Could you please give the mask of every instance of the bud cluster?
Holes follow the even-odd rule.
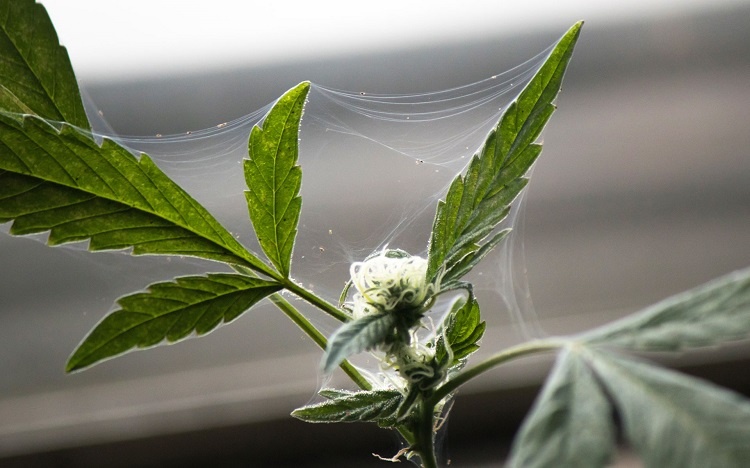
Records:
[[[391,312],[401,310],[409,310],[420,309],[424,304],[434,293],[434,287],[426,281],[427,261],[419,256],[412,256],[402,250],[390,250],[386,249],[362,262],[355,262],[350,266],[351,281],[357,291],[353,297],[352,312],[354,320],[373,313]]]

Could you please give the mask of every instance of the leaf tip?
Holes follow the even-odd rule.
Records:
[[[327,349],[321,361],[320,367],[322,371],[325,375],[329,375],[333,372],[340,362],[338,362],[334,355],[331,351]]]
[[[584,24],[584,20],[579,20],[579,21],[573,24],[566,34],[566,36],[570,35],[574,36],[574,39],[577,39]]]
[[[87,366],[81,365],[80,359],[76,359],[76,353],[74,353],[68,360],[65,366],[65,373],[68,374],[75,373],[85,368]]]

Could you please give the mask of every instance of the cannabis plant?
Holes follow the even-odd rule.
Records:
[[[243,162],[248,213],[261,252],[251,251],[145,154],[137,154],[111,139],[93,136],[69,60],[43,7],[28,0],[2,0],[0,12],[0,223],[11,223],[10,235],[48,234],[48,245],[87,241],[90,251],[127,249],[134,255],[191,256],[230,266],[232,271],[174,278],[117,300],[118,308],[104,317],[68,358],[67,372],[81,370],[126,352],[203,335],[268,300],[322,348],[321,371],[329,374],[339,367],[352,379],[352,389],[322,388],[321,401],[292,411],[294,417],[313,423],[369,422],[398,432],[405,445],[392,459],[407,458],[425,467],[436,467],[435,436],[450,409],[449,403],[463,384],[504,363],[536,353],[557,353],[556,363],[513,445],[509,465],[520,467],[604,467],[613,457],[619,437],[632,447],[648,467],[738,467],[750,464],[750,403],[733,393],[628,356],[628,352],[677,351],[746,338],[750,329],[750,270],[737,272],[610,324],[574,336],[543,338],[505,349],[480,362],[471,362],[486,328],[468,274],[508,236],[509,228],[500,228],[528,181],[527,174],[543,150],[537,139],[555,110],[554,104],[583,23],[574,24],[555,45],[439,201],[424,257],[391,245],[353,263],[338,304],[330,302],[294,281],[292,258],[302,205],[300,190],[303,171],[298,164],[300,122],[311,85],[305,81],[283,94],[248,136],[247,157]],[[341,322],[338,329],[327,337],[280,292],[296,296]],[[351,356],[370,351],[381,362],[377,370],[365,372],[348,362]],[[436,320],[425,316],[441,298],[449,301],[448,311]]]

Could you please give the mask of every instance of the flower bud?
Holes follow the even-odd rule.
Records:
[[[350,271],[352,283],[357,291],[353,298],[353,315],[355,319],[367,315],[378,312],[387,312],[420,308],[434,293],[433,286],[426,281],[427,261],[419,256],[412,256],[400,250],[386,250],[361,262],[356,262],[351,265]]]

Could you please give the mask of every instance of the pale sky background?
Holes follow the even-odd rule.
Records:
[[[387,48],[417,46],[456,38],[496,36],[542,27],[557,27],[562,31],[579,19],[599,25],[634,18],[684,14],[697,9],[714,9],[748,0],[631,0],[627,2],[605,2],[594,0],[543,1],[533,0],[508,2],[496,0],[426,1],[383,0],[376,2],[318,0],[306,2],[287,0],[260,2],[240,0],[191,1],[157,0],[40,0],[49,11],[63,44],[67,46],[77,74],[83,79],[105,79],[139,77],[220,67],[229,63],[240,63],[245,66],[258,65],[307,57],[343,54]]]

